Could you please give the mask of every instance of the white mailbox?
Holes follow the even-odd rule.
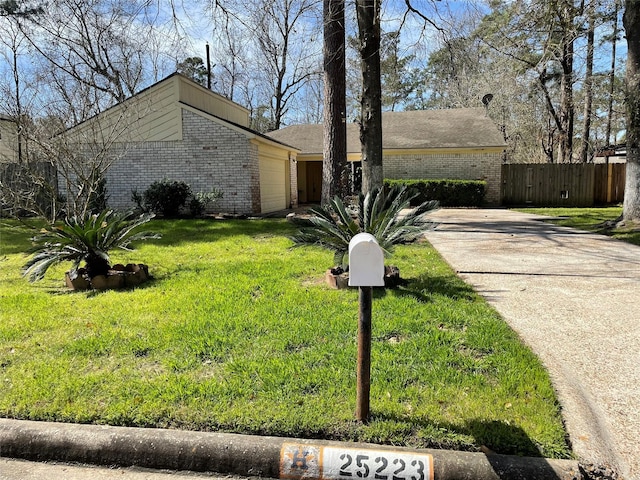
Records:
[[[368,233],[359,233],[352,238],[349,244],[349,286],[384,286],[384,257],[383,252],[374,236]]]

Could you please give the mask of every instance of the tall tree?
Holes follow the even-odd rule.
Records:
[[[607,111],[607,117],[605,139],[605,146],[615,143],[615,139],[611,141],[612,122],[614,110],[614,95],[616,80],[616,64],[617,60],[616,55],[617,45],[619,30],[619,22],[618,17],[620,0],[614,0],[612,17],[613,29],[610,39],[612,47],[611,50],[611,68],[609,74],[608,96]]]
[[[398,30],[382,34],[381,39],[381,74],[382,108],[389,111],[395,111],[402,108],[408,101],[417,88],[419,81],[416,75],[416,69],[410,66],[415,59],[415,55],[402,56],[400,45],[400,31]]]
[[[251,102],[247,101],[249,94],[248,80],[246,72],[246,64],[248,63],[247,50],[238,27],[238,22],[228,14],[221,19],[222,27],[216,30],[219,36],[217,48],[214,49],[214,54],[218,55],[216,62],[217,69],[215,86],[215,90],[224,95],[232,101],[243,102],[251,107]],[[240,90],[245,93],[243,100],[238,98]]]
[[[537,89],[546,107],[549,127],[541,137],[543,149],[549,161],[569,162],[573,159],[574,100],[573,90],[575,78],[574,65],[575,41],[577,37],[579,8],[575,6],[573,0],[533,0],[525,2],[492,1],[493,11],[484,19],[479,32],[487,45],[521,64],[521,68],[527,73],[523,78],[530,78],[535,76]]]
[[[0,90],[3,100],[0,104],[0,110],[9,113],[16,126],[17,159],[18,163],[22,164],[24,159],[23,150],[23,142],[22,133],[24,128],[22,125],[26,118],[26,114],[23,102],[23,91],[28,88],[19,65],[19,57],[23,52],[26,41],[17,27],[14,22],[6,21],[2,26],[4,35],[0,39],[1,52],[5,58],[6,64],[11,69],[11,80],[5,83],[0,84]]]
[[[322,25],[321,19],[322,13],[316,0],[206,0],[211,9],[212,19],[216,26],[214,31],[216,90],[249,109],[251,113],[252,123],[264,131],[278,129],[300,116],[298,108],[305,103],[304,98],[309,82],[315,82],[322,73],[320,36]]]
[[[26,37],[43,62],[43,68],[60,95],[88,95],[81,104],[93,107],[83,112],[73,112],[72,120],[76,123],[117,102],[122,102],[148,83],[147,70],[153,70],[147,62],[150,56],[149,45],[155,31],[154,26],[140,21],[148,12],[149,5],[146,1],[127,2],[115,0],[107,5],[101,0],[59,0],[50,5],[44,15],[31,16],[20,24]]]
[[[296,98],[296,94],[303,89],[307,81],[317,73],[316,53],[310,41],[316,33],[313,24],[317,21],[318,15],[316,2],[312,0],[252,0],[248,7],[250,14],[250,20],[257,43],[261,66],[267,73],[267,81],[271,90],[271,101],[272,129],[280,129],[284,119]]]
[[[579,158],[584,163],[588,162],[590,150],[590,141],[593,99],[593,74],[595,41],[595,1],[591,1],[586,7],[588,20],[587,35],[586,70],[583,85],[584,102],[582,139]]]
[[[362,159],[362,192],[366,194],[383,185],[382,139],[381,86],[380,53],[381,32],[380,27],[380,0],[356,0],[356,13],[357,17],[362,79],[362,88],[360,122],[360,136]]]
[[[626,134],[627,148],[626,146],[627,157],[625,191],[623,209],[623,222],[640,222],[640,2],[636,0],[625,0],[625,10],[623,16],[623,23],[627,40],[627,55],[625,84],[627,128]]]
[[[348,194],[349,182],[349,175],[347,159],[346,108],[345,27],[345,0],[324,0],[323,4],[324,42],[323,54],[324,58],[324,127],[322,185],[321,204],[326,205],[336,195],[343,198]]]
[[[205,87],[207,87],[208,81],[208,70],[202,58],[198,57],[188,57],[177,64],[177,71]]]
[[[10,85],[0,84],[0,90],[3,94],[4,101],[0,105],[0,109],[10,114],[11,118],[15,121],[17,129],[17,163],[23,163],[26,159],[24,131],[27,127],[28,115],[24,103],[25,91],[32,89],[31,96],[36,95],[33,91],[35,82],[26,80],[26,76],[19,62],[20,57],[27,54],[27,47],[28,41],[21,32],[20,23],[23,19],[33,16],[44,14],[42,6],[34,6],[30,3],[13,0],[0,1],[0,26],[3,33],[0,39],[0,47],[4,47],[0,53],[6,59],[6,65],[10,71]]]
[[[573,4],[573,0],[560,0],[558,5],[552,6],[557,14],[556,18],[559,29],[559,45],[555,52],[558,57],[558,62],[560,66],[560,96],[557,125],[560,138],[559,161],[564,163],[572,161],[573,153],[574,121],[574,96],[573,92],[574,80],[574,48],[576,35],[574,20],[576,16],[576,9]],[[549,38],[554,39],[556,32],[552,32]]]

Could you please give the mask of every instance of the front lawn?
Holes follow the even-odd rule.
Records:
[[[392,260],[409,284],[399,289],[374,291],[371,406],[372,420],[367,426],[354,421],[358,290],[330,290],[321,280],[331,261],[333,253],[314,247],[291,249],[291,226],[283,220],[235,221],[192,220],[154,221],[146,229],[161,232],[164,238],[141,244],[135,252],[113,252],[113,263],[145,262],[156,279],[132,291],[68,292],[61,281],[67,265],[51,269],[43,281],[31,285],[19,275],[32,232],[6,219],[0,222],[0,416],[23,419],[174,428],[362,441],[390,444],[477,450],[483,445],[498,452],[565,458],[570,456],[557,402],[545,369],[502,320],[473,290],[460,280],[427,243],[399,246]]]
[[[616,220],[622,213],[622,207],[618,206],[612,207],[572,208],[528,208],[516,209],[519,211],[552,217],[549,222],[574,228],[608,235],[623,241],[637,245],[640,245],[640,232],[635,228],[626,228],[612,229],[604,223]]]

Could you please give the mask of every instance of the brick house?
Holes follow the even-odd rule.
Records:
[[[383,176],[388,179],[454,179],[483,180],[487,182],[486,203],[495,205],[501,202],[501,166],[506,145],[501,133],[482,108],[461,109],[388,112],[382,113],[383,131]],[[323,126],[318,124],[290,126],[267,134],[272,138],[300,149],[295,157],[297,163],[298,197],[301,203],[319,202],[321,193],[323,146]],[[360,164],[361,157],[358,124],[352,123],[347,126],[347,156],[354,172]]]
[[[110,165],[105,177],[109,206],[113,208],[128,208],[133,206],[132,191],[143,192],[151,183],[165,179],[183,181],[189,184],[194,192],[208,192],[213,188],[223,191],[223,196],[215,205],[216,210],[228,213],[249,214],[266,213],[289,208],[297,204],[296,171],[293,160],[299,151],[249,128],[249,113],[247,109],[207,89],[179,74],[175,73],[121,103],[82,123],[71,128],[62,135],[68,152],[81,151],[84,161],[109,161]],[[59,178],[59,184],[62,189],[69,188],[65,179]]]

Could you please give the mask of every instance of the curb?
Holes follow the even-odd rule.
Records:
[[[0,419],[0,456],[37,461],[55,461],[127,467],[133,466],[156,469],[182,470],[274,478],[305,479],[340,479],[344,476],[319,475],[306,470],[298,475],[282,474],[286,446],[298,446],[306,450],[316,448],[340,451],[397,455],[403,458],[430,458],[432,475],[391,476],[391,480],[552,480],[583,480],[583,469],[577,461],[548,459],[429,449],[415,449],[367,444],[219,433],[214,433],[146,428],[121,427]],[[354,479],[380,478],[357,471]]]

